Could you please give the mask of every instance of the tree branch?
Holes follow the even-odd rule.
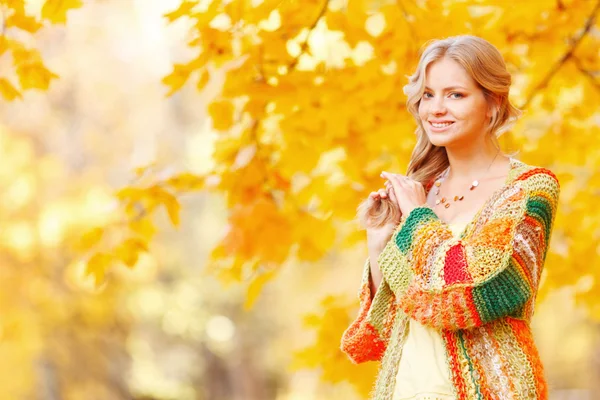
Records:
[[[301,46],[301,51],[288,66],[288,71],[293,70],[297,65],[301,56],[305,53],[308,47],[308,42],[316,26],[321,19],[325,14],[327,10],[329,4],[329,0],[325,0],[323,5],[317,17],[310,27],[309,26],[309,31],[306,38]]]
[[[584,75],[590,82],[594,87],[594,88],[600,92],[600,82],[596,80],[596,76],[595,76],[593,71],[588,70],[584,68],[581,62],[577,57],[573,57],[573,60],[578,70],[584,74]],[[598,74],[598,72],[595,73]]]
[[[533,99],[541,90],[545,88],[554,76],[566,62],[573,56],[574,52],[582,40],[590,31],[594,23],[599,10],[600,10],[600,0],[598,0],[586,22],[584,28],[578,36],[570,40],[571,44],[568,50],[550,70],[541,82],[535,87],[526,100],[524,104],[518,108],[524,109],[527,108]]]

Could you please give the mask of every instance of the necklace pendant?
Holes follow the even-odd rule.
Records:
[[[438,179],[435,183],[436,188],[437,187],[440,187],[441,183],[440,179],[439,181]]]
[[[442,196],[441,203],[445,203],[446,201],[446,199],[447,198],[443,197]]]
[[[479,184],[478,180],[474,180],[472,183],[471,188],[470,186],[470,190],[474,190],[475,188],[479,186]]]
[[[440,201],[438,198],[435,203],[437,205],[441,204],[440,203]]]
[[[450,207],[450,203],[446,203],[445,206],[445,208],[449,208]]]

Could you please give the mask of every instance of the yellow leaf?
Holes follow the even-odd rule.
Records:
[[[146,243],[138,238],[129,238],[118,246],[115,251],[116,258],[123,262],[127,266],[131,268],[135,266],[141,252],[147,252],[148,248]]]
[[[208,70],[206,69],[205,69],[201,71],[201,74],[196,87],[200,91],[204,89],[210,78],[210,74]]]
[[[347,11],[347,17],[348,21],[356,27],[360,28],[364,28],[366,23],[367,15],[367,4],[366,0],[348,0]]]
[[[170,89],[166,96],[170,96],[180,89],[186,83],[189,78],[192,71],[192,68],[190,64],[175,64],[171,73],[167,76],[163,78],[162,83],[171,88]]]
[[[5,23],[7,28],[15,27],[24,30],[28,32],[33,33],[37,32],[43,25],[34,17],[24,14],[18,13],[14,13],[6,19]]]
[[[6,100],[11,101],[15,99],[16,98],[22,98],[21,94],[8,80],[4,78],[0,78],[0,93]]]
[[[190,173],[182,173],[172,177],[165,182],[174,189],[180,191],[201,190],[204,186],[204,177]]]
[[[13,51],[13,57],[21,58],[26,57],[33,52],[26,50],[25,46],[21,42],[6,37],[2,37],[0,41],[0,55],[4,54],[8,50]]]
[[[247,310],[251,309],[256,301],[262,290],[265,284],[272,279],[275,275],[275,271],[268,271],[263,273],[251,281],[248,287],[246,299],[244,307]]]
[[[179,226],[180,222],[180,204],[174,196],[170,196],[163,204],[164,204],[168,213],[169,217],[171,221],[174,226]]]
[[[135,201],[139,201],[143,198],[145,193],[142,189],[131,187],[126,187],[119,190],[116,194],[116,196],[119,200],[132,202]]]
[[[138,234],[142,238],[148,241],[152,239],[156,233],[156,228],[152,221],[147,217],[139,218],[133,220],[129,222],[129,229],[134,232]]]
[[[209,113],[212,119],[214,129],[218,130],[223,131],[230,129],[233,124],[234,120],[234,106],[230,101],[226,100],[221,100],[219,101],[215,101],[210,104],[208,108]]]
[[[178,9],[169,13],[165,14],[164,13],[164,17],[168,19],[170,24],[171,23],[184,16],[189,16],[192,11],[194,7],[198,5],[198,1],[196,0],[192,1],[188,0],[183,0]]]
[[[25,0],[1,0],[0,3],[11,9],[16,13],[20,14],[24,14],[25,12]]]
[[[150,195],[154,201],[164,206],[173,225],[175,226],[179,226],[180,220],[180,204],[176,197],[172,194],[163,188],[159,186],[153,186],[150,191]]]
[[[104,233],[104,228],[97,227],[90,230],[82,235],[77,246],[78,249],[82,251],[87,251],[99,243],[102,238]]]
[[[16,70],[22,89],[36,89],[47,90],[51,80],[58,77],[57,75],[50,71],[40,62],[36,62],[32,63],[18,64]]]
[[[223,2],[221,1],[211,0],[209,6],[205,10],[191,14],[190,15],[196,20],[195,25],[201,29],[207,26],[215,17],[219,12],[222,7]]]
[[[85,275],[87,276],[92,275],[94,278],[96,287],[98,287],[104,280],[106,270],[112,261],[112,257],[108,254],[104,253],[96,253],[87,262]]]
[[[42,8],[41,14],[43,18],[51,21],[56,24],[66,24],[67,12],[72,9],[80,8],[83,4],[81,0],[46,0]]]

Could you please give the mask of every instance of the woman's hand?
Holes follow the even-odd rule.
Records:
[[[384,171],[380,176],[383,178],[388,179],[385,184],[388,194],[393,194],[398,206],[400,209],[403,215],[408,216],[413,209],[419,207],[426,205],[426,200],[425,191],[421,183],[413,180],[402,174],[394,174]]]
[[[395,229],[399,223],[399,215],[396,219],[388,221],[380,226],[374,226],[369,223],[366,229],[367,233],[367,243],[370,253],[374,251],[377,255],[383,249],[391,237]],[[397,201],[392,188],[388,189],[380,189],[375,192],[371,192],[369,196],[369,204],[384,199],[388,199],[392,202],[397,205]]]

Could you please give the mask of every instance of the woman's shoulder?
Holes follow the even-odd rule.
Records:
[[[551,169],[544,167],[529,164],[511,157],[511,166],[507,184],[493,195],[489,202],[487,209],[483,214],[487,215],[496,213],[499,210],[503,210],[507,207],[518,207],[521,202],[527,202],[533,198],[543,198],[547,201],[555,206],[558,201],[560,190],[560,186],[557,177]]]
[[[513,167],[511,171],[512,177],[511,182],[520,186],[524,186],[527,190],[538,190],[543,189],[556,190],[560,190],[560,183],[555,173],[549,168],[540,166],[532,165],[516,159],[512,159]]]

